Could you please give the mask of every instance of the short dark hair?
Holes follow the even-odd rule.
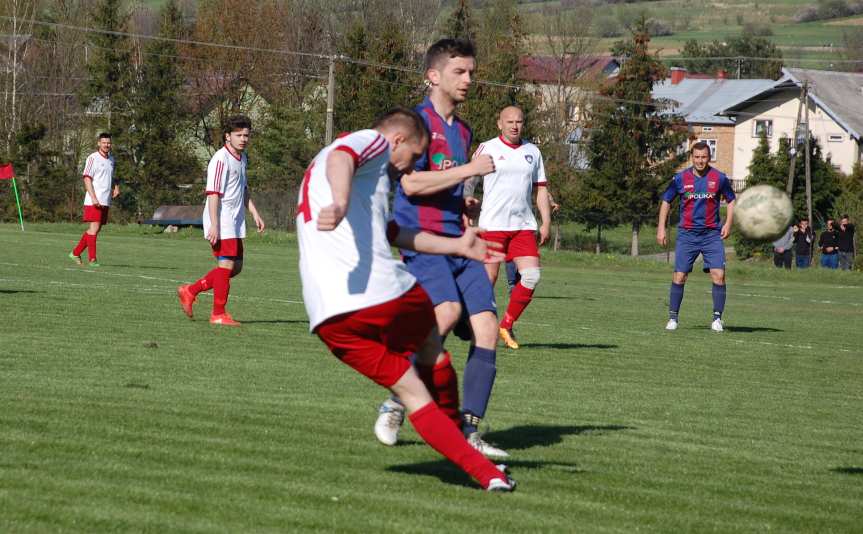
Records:
[[[251,119],[245,115],[235,115],[226,119],[224,124],[223,131],[224,134],[228,134],[241,129],[251,129],[252,125]]]
[[[850,219],[849,215],[848,214],[844,214],[839,218],[842,219]]]
[[[429,139],[430,135],[427,126],[419,114],[412,110],[401,107],[395,107],[384,113],[375,119],[372,128],[379,129],[402,128],[409,137],[423,142]]]
[[[431,45],[428,49],[425,55],[425,70],[437,67],[442,60],[458,57],[468,57],[472,58],[476,57],[476,52],[474,44],[470,41],[465,39],[459,39],[445,38],[439,40]]]
[[[100,140],[104,138],[111,139],[111,134],[107,132],[101,132],[100,134],[99,132],[98,139]]]
[[[690,151],[690,155],[696,150],[707,150],[708,154],[708,157],[712,158],[712,151],[709,144],[704,141],[698,141],[691,146]]]

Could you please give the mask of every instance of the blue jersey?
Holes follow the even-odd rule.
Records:
[[[680,220],[679,229],[690,230],[720,229],[720,202],[723,196],[728,203],[736,198],[727,176],[710,166],[704,176],[698,176],[691,167],[676,174],[662,196],[662,200],[671,203],[677,196],[681,196]]]
[[[423,230],[439,235],[460,236],[464,231],[462,220],[463,206],[463,182],[432,195],[422,196],[407,196],[399,182],[397,187],[394,202],[394,219],[400,227]],[[426,98],[415,110],[423,119],[431,135],[427,152],[416,162],[415,171],[433,171],[444,170],[467,163],[472,137],[471,129],[459,117],[454,117],[451,126],[435,110],[430,100]],[[403,251],[406,255],[411,252]]]

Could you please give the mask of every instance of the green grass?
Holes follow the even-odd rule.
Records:
[[[233,282],[229,310],[245,324],[239,329],[212,328],[204,321],[211,299],[201,298],[194,323],[181,315],[173,289],[210,269],[208,246],[195,234],[163,235],[109,225],[99,240],[101,270],[79,269],[64,257],[83,227],[34,225],[23,234],[12,225],[0,225],[0,299],[4,309],[0,344],[0,532],[78,531],[293,532],[301,531],[360,532],[549,532],[858,531],[863,517],[863,432],[860,413],[863,406],[863,278],[857,273],[779,271],[760,265],[730,265],[726,334],[709,332],[710,290],[706,276],[694,274],[687,288],[680,331],[664,333],[669,266],[625,257],[569,253],[546,254],[542,285],[517,330],[524,349],[499,352],[499,372],[488,420],[490,440],[510,450],[519,490],[513,495],[485,495],[405,428],[403,445],[389,449],[376,444],[370,429],[382,391],[334,359],[308,330],[300,295],[294,237],[282,234],[248,241],[246,271]],[[464,362],[465,344],[450,341],[459,370]]]

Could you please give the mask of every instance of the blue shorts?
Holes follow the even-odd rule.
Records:
[[[675,261],[674,272],[690,273],[697,257],[701,254],[704,262],[703,271],[708,272],[712,269],[725,269],[726,261],[723,241],[719,229],[689,230],[679,229],[675,249]]]
[[[497,310],[492,286],[483,264],[478,261],[460,257],[425,254],[418,253],[403,258],[410,273],[414,275],[435,306],[445,302],[460,302],[470,317],[488,310],[496,315]]]

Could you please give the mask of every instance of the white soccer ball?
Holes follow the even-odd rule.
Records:
[[[733,219],[741,233],[747,238],[762,241],[772,241],[783,235],[791,223],[793,215],[793,207],[789,197],[785,192],[769,185],[763,184],[749,187],[737,196],[734,206]]]

